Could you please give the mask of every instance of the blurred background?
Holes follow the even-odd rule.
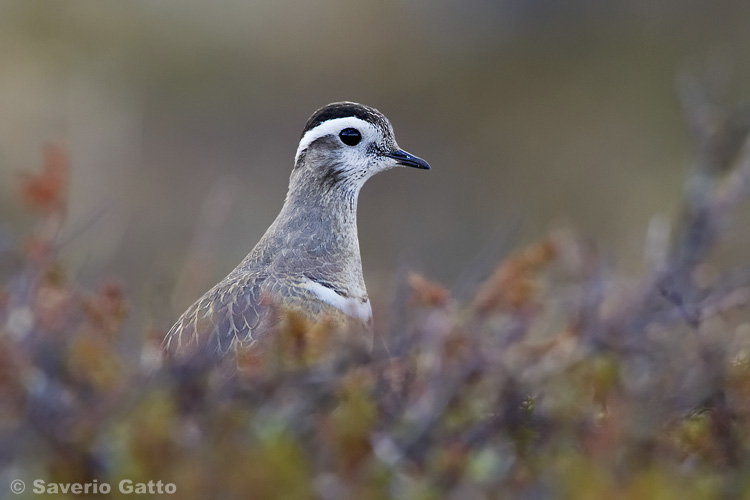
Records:
[[[360,196],[359,227],[365,276],[375,307],[387,305],[398,271],[408,265],[449,286],[464,279],[467,272],[487,272],[505,250],[540,238],[556,227],[571,226],[606,252],[617,252],[622,267],[640,271],[646,230],[654,214],[676,216],[692,154],[675,89],[677,75],[716,63],[731,70],[732,98],[750,97],[750,7],[748,1],[646,0],[611,1],[481,0],[462,2],[407,0],[380,2],[135,1],[121,2],[2,0],[0,4],[0,243],[18,240],[30,228],[31,216],[20,208],[15,188],[19,171],[40,169],[44,143],[60,140],[71,149],[72,177],[69,221],[61,238],[64,256],[85,283],[111,276],[123,281],[137,319],[157,315],[166,323],[239,262],[261,236],[281,207],[301,129],[312,111],[332,101],[353,100],[377,107],[392,120],[401,147],[430,161],[432,172],[393,170],[370,180]],[[747,246],[750,235],[744,230],[735,234]]]

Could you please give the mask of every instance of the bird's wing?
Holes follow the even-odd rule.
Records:
[[[264,301],[264,291],[267,275],[253,275],[231,280],[222,281],[213,288],[186,310],[166,335],[162,347],[163,351],[168,354],[176,354],[188,352],[216,353],[222,356],[240,343],[250,344],[257,340],[259,335],[264,328],[263,323],[268,316],[269,308],[268,301]]]

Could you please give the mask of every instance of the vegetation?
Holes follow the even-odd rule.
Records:
[[[418,275],[408,276],[395,294],[389,328],[381,330],[374,352],[364,351],[322,327],[309,325],[289,313],[265,356],[247,352],[219,366],[205,359],[161,360],[158,349],[164,330],[155,328],[141,336],[138,357],[123,346],[129,302],[115,282],[106,282],[96,291],[81,289],[58,258],[56,236],[65,218],[68,162],[63,146],[48,147],[42,172],[22,177],[18,190],[27,209],[38,213],[38,223],[16,255],[13,271],[0,289],[0,481],[25,480],[30,499],[33,478],[50,483],[112,484],[112,491],[99,497],[120,498],[119,482],[175,484],[178,498],[336,499],[613,498],[750,498],[750,321],[750,267],[723,269],[711,259],[733,210],[750,190],[750,154],[744,146],[749,124],[747,110],[720,108],[703,87],[686,81],[682,97],[697,153],[681,221],[655,221],[645,251],[651,272],[644,276],[622,276],[611,262],[570,231],[555,232],[505,258],[469,301],[456,300],[449,290]],[[149,497],[170,497],[150,490]]]

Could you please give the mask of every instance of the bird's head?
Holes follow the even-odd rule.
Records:
[[[405,166],[423,169],[430,169],[429,163],[399,148],[395,139],[393,129],[388,119],[374,108],[351,102],[339,102],[330,104],[316,111],[306,123],[296,154],[293,176],[303,176],[307,181],[314,180],[326,190],[341,188],[347,191],[358,190],[368,178],[377,173],[394,167]]]

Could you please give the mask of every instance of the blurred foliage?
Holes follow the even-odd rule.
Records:
[[[129,301],[116,281],[106,281],[96,290],[82,289],[58,257],[58,235],[66,214],[69,161],[63,145],[49,145],[41,172],[22,176],[17,187],[22,201],[39,219],[17,252],[14,270],[0,291],[0,480],[119,483],[121,479],[175,483],[179,498],[345,499],[604,498],[750,498],[750,318],[750,269],[721,269],[711,262],[711,252],[733,210],[750,188],[750,155],[735,140],[695,142],[712,154],[699,155],[682,217],[671,235],[653,234],[649,242],[650,274],[624,277],[590,245],[568,230],[557,231],[507,257],[469,300],[457,300],[449,289],[413,273],[394,294],[390,325],[379,332],[385,347],[369,352],[320,326],[290,315],[274,335],[275,343],[264,353],[245,352],[221,362],[202,357],[162,360],[158,353],[163,330],[154,326],[139,338],[140,358],[123,348]],[[736,128],[719,130],[704,118],[714,105],[707,95],[690,86],[683,97],[687,116],[698,137],[737,133]],[[740,110],[727,109],[725,123],[744,123]],[[734,149],[717,154],[716,143]],[[120,498],[116,486],[108,498]]]

